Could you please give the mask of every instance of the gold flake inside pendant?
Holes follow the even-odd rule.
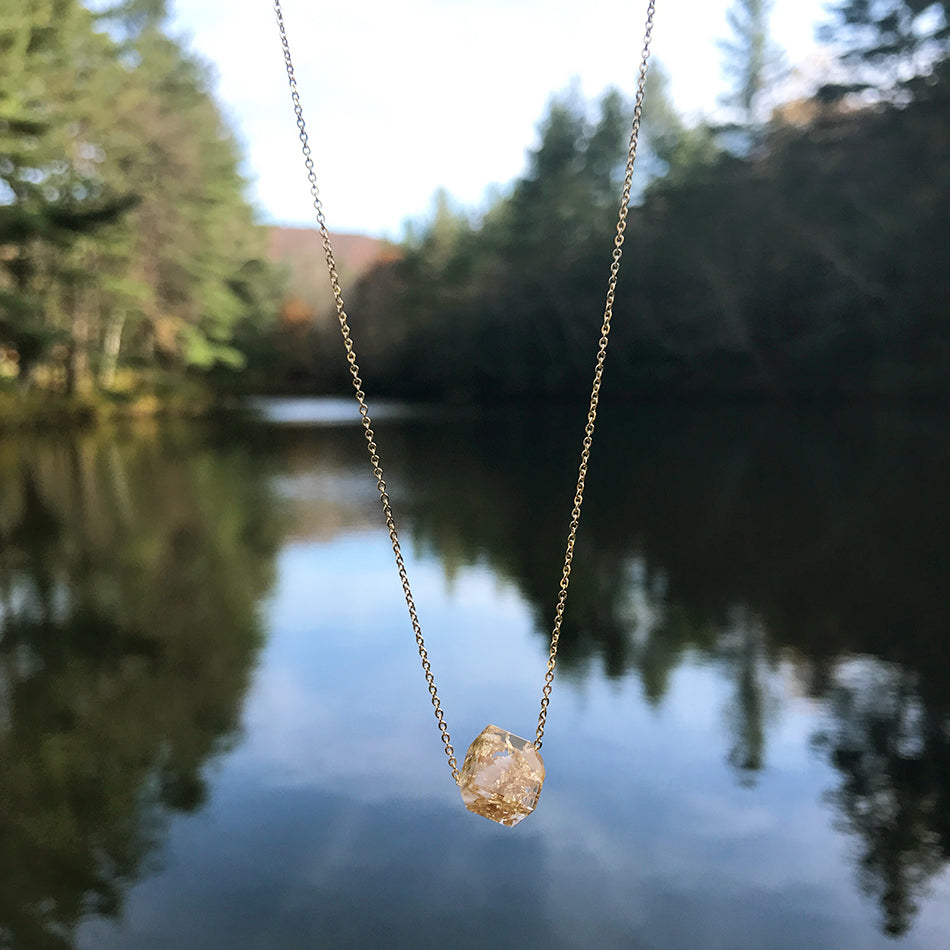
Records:
[[[469,747],[459,774],[459,783],[463,800],[468,810],[508,827],[516,825],[536,808],[545,775],[545,770],[540,754],[533,743],[490,724],[475,739]]]

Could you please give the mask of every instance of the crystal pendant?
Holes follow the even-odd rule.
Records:
[[[534,810],[538,801],[545,774],[543,762],[534,744],[493,725],[489,725],[476,738],[469,747],[460,772],[460,787],[463,800],[468,810],[509,827],[517,824]]]

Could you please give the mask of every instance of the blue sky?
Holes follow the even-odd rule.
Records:
[[[376,0],[333,4],[303,0],[282,0],[329,224],[333,230],[400,236],[403,221],[425,214],[435,189],[443,185],[465,206],[478,206],[489,186],[506,184],[519,174],[549,97],[575,80],[590,98],[611,84],[633,95],[646,4],[641,0],[409,0],[398,4]],[[254,200],[267,222],[310,224],[312,219],[272,8],[268,0],[173,0],[173,28],[215,68],[218,96],[243,142]],[[716,41],[726,36],[725,11],[729,0],[658,0],[652,52],[669,72],[674,100],[687,117],[712,113],[723,87]],[[772,28],[790,63],[812,76],[823,68],[813,40],[815,24],[822,18],[823,0],[776,0]]]

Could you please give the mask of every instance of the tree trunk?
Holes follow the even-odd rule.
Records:
[[[104,359],[99,381],[101,388],[109,390],[113,386],[119,353],[121,348],[121,340],[124,327],[127,317],[127,312],[123,309],[113,314],[108,327],[104,344]]]
[[[71,340],[68,354],[66,388],[68,395],[88,393],[92,387],[89,363],[89,335],[90,323],[87,311],[82,307],[77,307],[73,313],[71,324]]]

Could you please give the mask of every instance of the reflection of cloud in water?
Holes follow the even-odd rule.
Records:
[[[601,507],[592,493],[571,601],[545,756],[550,774],[538,811],[519,833],[544,846],[533,865],[544,884],[536,918],[557,921],[557,946],[635,946],[675,948],[867,950],[890,946],[854,884],[852,837],[833,830],[826,796],[837,777],[808,743],[827,708],[808,663],[816,645],[834,655],[859,643],[847,631],[869,626],[841,592],[855,591],[834,545],[828,570],[826,527],[837,528],[851,501],[804,478],[801,497],[750,485],[737,509],[722,506],[717,492],[676,480],[690,468],[675,454],[640,473],[662,482],[663,492],[642,492],[651,502]],[[441,870],[453,845],[465,853],[473,840],[498,841],[500,862],[510,864],[515,843],[459,811],[431,713],[362,446],[308,437],[288,448],[277,488],[293,514],[293,539],[280,560],[281,591],[271,604],[272,639],[247,710],[250,741],[229,764],[253,787],[277,789],[280,800],[344,798],[346,805],[318,815],[338,829],[300,867],[323,888],[340,869],[347,873],[387,859],[366,839],[369,826],[386,828],[388,855],[415,854],[422,831],[401,824],[410,812],[423,824],[445,814],[446,842],[426,859]],[[412,580],[457,753],[489,720],[516,729],[535,720],[554,570],[536,555],[555,543],[534,525],[534,511],[555,507],[543,485],[508,477],[493,439],[461,473],[446,463],[442,431],[407,431],[390,457],[389,481],[409,502],[397,505]],[[930,880],[935,898],[922,905],[905,945],[930,950],[948,930],[945,875]],[[778,540],[765,551],[749,544],[749,525],[767,525]],[[373,894],[356,880],[348,900]],[[465,883],[478,889],[474,865]],[[738,783],[754,774],[755,790]],[[709,511],[730,517],[709,522]],[[509,903],[524,896],[515,885]]]
[[[718,711],[730,687],[713,668],[689,661],[675,672],[661,707],[653,712],[631,702],[631,690],[590,689],[584,711],[565,710],[565,720],[581,724],[580,733],[551,740],[548,783],[534,821],[544,834],[548,911],[560,919],[559,932],[576,935],[565,944],[582,946],[582,935],[599,926],[601,946],[625,946],[636,934],[649,947],[796,950],[806,945],[839,950],[865,950],[889,945],[885,937],[868,929],[866,908],[840,869],[846,859],[846,843],[828,832],[827,815],[819,799],[828,779],[826,767],[804,751],[815,717],[807,708],[793,710],[757,792],[738,786],[723,762],[723,739]],[[597,906],[599,922],[591,921],[584,908]]]
[[[712,794],[696,789],[688,789],[680,800],[684,807],[684,823],[694,835],[703,838],[726,838],[747,837],[765,832],[774,832],[782,820],[774,809],[768,809],[762,803],[737,807],[732,795]]]
[[[282,787],[307,787],[336,792],[364,802],[397,795],[410,798],[435,794],[445,786],[445,774],[417,756],[421,743],[410,722],[390,721],[373,733],[366,732],[368,724],[359,709],[361,699],[355,696],[352,715],[333,697],[329,703],[299,681],[290,670],[270,670],[260,677],[249,699],[245,723],[255,739],[240,752],[250,770],[265,777],[264,785]],[[434,747],[438,748],[436,734],[432,736]]]
[[[839,868],[845,859],[842,839],[829,834],[821,800],[828,772],[806,752],[817,709],[810,702],[784,706],[773,725],[768,769],[763,773],[761,797],[739,787],[725,765],[722,717],[734,684],[700,652],[690,650],[680,659],[658,708],[641,704],[633,680],[609,683],[596,676],[557,694],[546,751],[550,777],[527,834],[543,846],[536,866],[545,883],[541,914],[557,920],[562,946],[581,946],[583,937],[606,945],[638,945],[695,946],[709,936],[701,923],[724,916],[717,932],[720,947],[798,949],[807,935],[836,950],[859,950],[878,945],[868,937],[866,910]],[[456,805],[425,695],[398,585],[391,582],[391,556],[382,531],[371,546],[366,537],[285,548],[267,659],[248,704],[246,719],[252,739],[231,764],[267,786],[345,796],[352,804],[325,851],[313,852],[305,875],[313,886],[325,887],[337,868],[360,864],[367,811],[383,805],[401,813],[417,802],[427,811]],[[494,701],[478,689],[491,682],[492,692],[525,694],[534,707],[542,645],[519,597],[485,568],[461,570],[449,589],[436,562],[427,558],[410,566],[438,661],[437,672],[458,746],[470,738],[464,726]],[[768,671],[770,694],[789,699],[798,693],[798,681],[785,662]],[[569,734],[558,729],[558,717],[574,725]],[[679,919],[683,904],[691,906],[687,923]],[[589,907],[598,906],[599,921],[590,920]],[[476,825],[465,834],[490,834]]]
[[[250,738],[241,751],[252,771],[261,768],[271,784],[343,790],[362,801],[395,795],[409,797],[455,795],[439,739],[385,532],[375,538],[346,536],[328,544],[286,546],[280,558],[280,585],[272,604],[272,637],[245,708],[245,730]],[[406,556],[425,627],[427,643],[459,759],[487,716],[505,717],[505,707],[519,707],[519,722],[535,720],[546,659],[532,636],[526,608],[511,587],[482,567],[464,570],[448,583],[436,561]]]
[[[273,491],[287,506],[288,526],[285,536],[288,542],[311,541],[329,541],[346,532],[378,529],[382,522],[377,489],[371,478],[366,477],[363,469],[356,471],[341,470],[334,465],[321,470],[315,466],[302,472],[282,475],[272,480]]]
[[[248,740],[227,762],[200,844],[181,844],[168,893],[150,892],[157,933],[183,906],[240,943],[249,932],[261,945],[279,946],[306,932],[318,941],[349,934],[354,946],[368,945],[373,935],[403,933],[407,945],[461,947],[483,946],[469,922],[493,910],[530,945],[539,934],[550,948],[606,947],[723,950],[882,950],[894,944],[873,928],[867,909],[846,873],[848,841],[831,832],[821,797],[829,782],[828,766],[806,749],[819,709],[812,703],[786,704],[771,728],[768,764],[755,791],[739,787],[726,764],[722,714],[734,687],[723,664],[689,648],[679,660],[658,706],[644,705],[635,676],[610,681],[593,673],[574,688],[556,690],[545,753],[549,774],[539,809],[517,832],[499,829],[464,812],[445,767],[384,534],[285,547],[270,617],[272,635],[244,714]],[[501,707],[518,702],[533,717],[544,650],[520,597],[486,568],[466,568],[448,586],[434,558],[410,561],[453,733],[461,746]],[[948,930],[947,905],[932,901],[922,908],[909,946],[930,950]],[[797,692],[797,680],[782,662],[769,672],[769,689],[786,699]],[[453,920],[430,917],[433,900],[461,906],[466,929],[457,934]],[[425,920],[426,941],[417,943],[402,929]],[[249,906],[255,919],[240,927],[234,920]],[[265,869],[246,867],[248,853],[266,862]],[[363,907],[357,917],[335,907]]]
[[[310,398],[263,397],[248,399],[245,405],[271,425],[292,425],[329,427],[334,426],[359,426],[361,418],[356,400],[348,396],[344,397]],[[439,414],[445,414],[443,410],[384,400],[374,400],[369,408],[374,422],[391,422],[430,417]]]
[[[661,628],[666,618],[667,609],[666,596],[666,580],[662,572],[657,572],[651,577],[646,560],[642,555],[633,555],[628,558],[621,568],[625,581],[623,586],[624,596],[622,602],[618,604],[617,615],[628,631],[632,645],[641,649],[645,647],[655,632]]]
[[[898,664],[885,661],[873,656],[854,656],[842,660],[835,664],[833,679],[839,697],[846,696],[850,715],[856,718],[887,718],[895,723],[894,751],[902,758],[909,759],[919,756],[924,752],[923,735],[925,727],[926,710],[919,696],[909,691],[917,686],[916,677],[910,677]]]

